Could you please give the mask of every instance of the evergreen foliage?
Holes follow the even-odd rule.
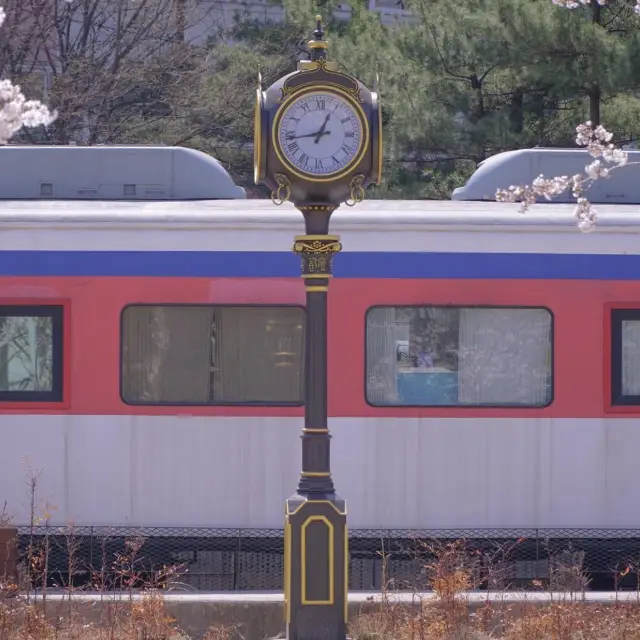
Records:
[[[411,15],[386,25],[364,0],[354,1],[350,21],[333,18],[336,2],[328,2],[320,8],[311,0],[284,0],[286,23],[268,28],[240,19],[233,35],[247,48],[229,55],[233,63],[224,73],[241,76],[249,61],[261,68],[265,82],[295,68],[296,60],[302,58],[314,16],[319,10],[325,18],[331,57],[370,86],[377,72],[380,76],[384,119],[385,181],[372,198],[447,198],[485,158],[502,151],[536,146],[557,147],[574,146],[575,125],[588,119],[617,133],[616,143],[629,143],[637,137],[640,118],[639,16],[633,12],[633,0],[612,0],[604,7],[597,4],[570,11],[543,0],[406,0],[405,7]],[[248,110],[242,117],[249,124]],[[251,108],[253,91],[246,107]]]

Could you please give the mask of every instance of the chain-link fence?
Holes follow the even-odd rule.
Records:
[[[349,539],[349,590],[379,591],[384,584],[394,589],[430,589],[430,568],[435,559],[466,567],[473,576],[473,589],[535,588],[608,590],[640,588],[640,529],[539,529],[515,530],[511,529],[393,530],[350,530]],[[283,531],[279,529],[158,528],[88,527],[66,528],[37,526],[19,528],[19,545],[22,571],[26,571],[35,586],[65,586],[70,584],[110,589],[153,583],[193,591],[281,591],[283,587]]]

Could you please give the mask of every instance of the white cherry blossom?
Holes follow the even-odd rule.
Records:
[[[501,202],[520,202],[523,213],[541,197],[549,200],[571,188],[573,197],[576,198],[575,215],[579,229],[585,232],[593,231],[596,223],[597,213],[591,202],[581,194],[596,180],[608,178],[612,171],[627,164],[629,155],[611,142],[613,134],[600,125],[594,128],[590,121],[576,126],[576,144],[587,149],[594,161],[585,166],[584,174],[578,174],[571,177],[565,176],[546,178],[541,174],[530,185],[514,186],[496,191],[496,201]],[[591,0],[552,0],[553,4],[569,9],[574,9],[591,4]],[[636,0],[634,11],[640,15],[640,0]],[[596,0],[600,6],[608,5],[608,0]]]
[[[591,4],[591,0],[552,0],[553,4],[566,8],[570,9],[574,9],[578,8],[582,6],[587,6]],[[636,0],[636,3],[634,7],[634,11],[638,14],[640,14],[640,0]],[[608,0],[597,0],[600,6],[604,6],[608,4]]]
[[[5,144],[23,127],[33,127],[51,124],[57,116],[57,112],[50,112],[48,108],[38,101],[26,99],[18,85],[14,85],[9,79],[0,80],[0,144]],[[0,28],[7,17],[4,9],[0,6]]]
[[[578,226],[584,233],[594,230],[597,217],[597,212],[589,201],[581,194],[596,180],[606,178],[616,169],[627,164],[628,154],[610,142],[614,135],[601,126],[593,127],[591,121],[576,126],[576,144],[586,148],[595,161],[585,166],[584,174],[577,174],[571,177],[561,176],[546,178],[541,174],[530,185],[514,186],[496,191],[496,201],[501,202],[520,202],[523,213],[540,198],[550,199],[563,193],[570,188],[577,203],[574,210]]]

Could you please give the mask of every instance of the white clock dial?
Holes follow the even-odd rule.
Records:
[[[281,118],[278,130],[279,145],[289,163],[300,171],[320,177],[343,171],[357,157],[363,142],[362,124],[356,110],[347,100],[332,93],[319,91],[305,94],[287,107]]]

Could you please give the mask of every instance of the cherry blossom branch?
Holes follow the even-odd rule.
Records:
[[[530,185],[518,186],[511,186],[507,189],[499,189],[496,193],[496,201],[501,202],[520,202],[523,214],[536,202],[537,198],[542,197],[548,200],[563,193],[570,188],[576,201],[574,212],[580,229],[585,232],[593,231],[598,213],[583,193],[595,180],[608,177],[612,171],[628,164],[628,154],[611,143],[613,134],[599,125],[594,129],[590,121],[576,127],[576,143],[580,146],[585,147],[590,155],[594,158],[593,162],[585,167],[585,174],[577,174],[571,177],[561,176],[546,178],[541,174]],[[553,4],[569,9],[574,9],[591,4],[591,0],[552,0]],[[636,0],[634,8],[635,13],[640,15],[640,0]],[[596,0],[600,6],[608,5],[608,0]]]
[[[521,212],[526,212],[531,205],[535,204],[537,198],[542,197],[548,200],[570,189],[576,201],[575,214],[580,229],[585,232],[594,230],[597,213],[590,202],[582,194],[596,180],[609,177],[612,171],[625,165],[639,163],[628,163],[628,153],[612,144],[613,134],[600,126],[594,129],[590,121],[576,127],[576,143],[585,148],[595,160],[585,167],[585,173],[572,176],[558,176],[546,179],[541,173],[530,185],[520,186],[511,186],[507,189],[499,189],[496,193],[496,201],[501,202],[521,202]]]
[[[552,0],[553,4],[569,9],[575,9],[584,6],[591,5],[591,0]],[[640,14],[640,0],[636,0],[636,3],[634,7],[634,11],[638,14]],[[596,0],[600,6],[604,6],[608,4],[608,0]]]
[[[38,101],[26,100],[18,85],[13,85],[9,79],[0,80],[0,145],[6,144],[11,138],[16,133],[24,126],[29,128],[41,125],[49,126],[56,118],[58,113],[49,111],[47,107]],[[4,9],[0,6],[0,28],[7,17]]]

